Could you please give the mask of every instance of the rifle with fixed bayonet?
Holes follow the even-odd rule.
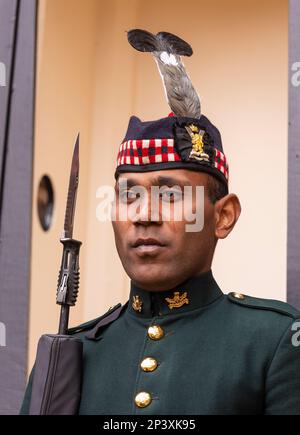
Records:
[[[72,415],[77,414],[80,401],[82,377],[82,363],[83,345],[80,339],[68,334],[69,309],[76,304],[79,287],[79,254],[81,242],[73,238],[73,231],[76,200],[79,178],[79,136],[78,134],[74,149],[70,175],[63,234],[59,241],[63,244],[63,252],[59,274],[56,301],[61,307],[58,334],[48,334],[42,335],[39,341],[33,375],[33,379],[29,414],[42,415]]]
[[[57,297],[56,300],[57,304],[61,305],[61,309],[59,325],[59,334],[67,334],[70,307],[76,305],[79,287],[79,255],[80,247],[82,243],[72,238],[73,234],[74,219],[77,193],[79,178],[79,134],[75,144],[73,155],[69,184],[63,234],[60,241],[63,245],[63,252],[61,264],[58,281]]]

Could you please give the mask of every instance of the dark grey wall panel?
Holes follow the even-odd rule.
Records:
[[[13,414],[18,412],[22,398],[26,379],[27,357],[28,316],[31,225],[32,188],[33,130],[34,108],[35,56],[36,34],[36,0],[19,0],[15,53],[15,60],[12,64],[12,90],[10,103],[9,98],[1,99],[0,117],[7,117],[7,130],[4,136],[5,163],[3,169],[3,193],[1,213],[0,244],[0,319],[3,335],[3,324],[6,331],[6,346],[0,346],[0,414]],[[8,35],[1,35],[5,30],[12,36],[11,21],[14,9],[8,5],[16,2],[0,0],[0,15],[5,27],[0,27],[0,40]],[[13,51],[13,44],[9,41],[9,48]],[[7,53],[7,59],[12,57]]]
[[[288,169],[288,224],[287,279],[287,294],[288,302],[300,308],[300,73],[300,0],[290,0],[289,5],[289,108],[289,146]]]
[[[19,2],[16,0],[0,0],[0,62],[4,65],[6,78],[6,87],[0,86],[0,208],[1,206],[1,198],[5,161],[5,154],[6,138],[8,127],[8,120],[11,92],[11,86],[12,74],[14,69],[15,49],[17,27],[18,9]]]

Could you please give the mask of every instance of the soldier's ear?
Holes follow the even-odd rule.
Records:
[[[222,198],[216,202],[215,207],[215,236],[219,239],[223,239],[227,237],[234,227],[240,215],[241,211],[241,207],[240,202],[237,195],[231,193]]]

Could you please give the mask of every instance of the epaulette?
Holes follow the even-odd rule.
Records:
[[[281,301],[270,299],[266,299],[258,298],[250,296],[235,292],[232,292],[227,295],[229,300],[234,303],[238,304],[245,307],[257,309],[273,311],[290,317],[296,319],[300,318],[300,312],[295,308],[287,303]]]
[[[110,307],[108,311],[101,316],[92,320],[86,322],[77,326],[68,329],[68,334],[73,335],[71,334],[76,334],[82,332],[90,330],[96,326],[102,319],[104,319],[114,312],[123,305],[119,303],[112,307]]]

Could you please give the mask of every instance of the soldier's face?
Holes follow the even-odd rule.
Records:
[[[139,286],[147,290],[156,291],[170,289],[186,279],[210,269],[213,254],[217,238],[215,234],[215,207],[209,199],[206,187],[207,183],[207,174],[179,169],[140,173],[126,173],[121,175],[116,183],[115,219],[113,225],[117,250],[124,268],[131,279]],[[181,207],[183,213],[178,213]]]

